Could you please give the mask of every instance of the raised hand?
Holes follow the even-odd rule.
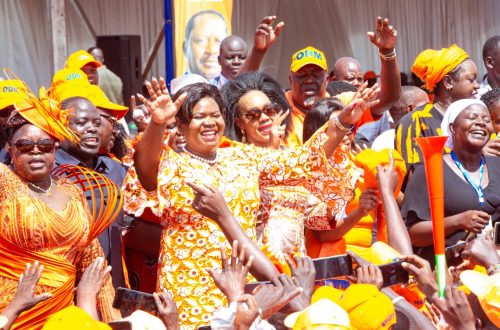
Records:
[[[382,49],[392,50],[395,46],[397,39],[397,32],[392,25],[389,24],[389,20],[387,18],[383,19],[381,17],[377,17],[376,22],[376,27],[375,32],[366,32],[370,40],[377,48]]]
[[[77,306],[83,309],[97,320],[98,318],[96,307],[96,302],[97,296],[103,285],[105,279],[111,270],[111,266],[103,267],[105,263],[104,258],[98,257],[90,264],[84,272],[78,284],[76,302],[77,300]]]
[[[285,111],[287,112],[279,111],[279,112],[274,118],[272,124],[270,134],[269,147],[273,149],[277,150],[280,148],[281,142],[284,138],[285,134],[286,125],[282,125],[283,122],[289,114],[289,110]]]
[[[404,261],[401,266],[412,275],[415,277],[419,290],[423,293],[430,298],[437,292],[438,288],[436,281],[428,261],[419,257],[415,255],[399,256],[398,259]]]
[[[137,96],[142,103],[146,106],[151,114],[151,119],[155,124],[162,125],[174,118],[177,112],[181,106],[186,96],[185,94],[181,95],[174,103],[170,96],[165,81],[161,77],[159,81],[153,77],[151,83],[147,80],[146,85],[150,98],[148,99],[139,93]]]
[[[445,300],[438,298],[433,299],[433,301],[442,313],[447,323],[454,329],[461,330],[476,329],[475,322],[475,318],[472,309],[464,292],[459,290],[455,287],[446,287],[445,292]]]
[[[390,149],[389,154],[390,161],[389,164],[385,166],[379,165],[377,167],[377,177],[378,185],[382,193],[393,193],[398,183],[398,177],[396,172],[394,169],[394,159],[392,151]]]
[[[52,297],[52,293],[45,293],[38,295],[34,294],[36,285],[37,285],[45,266],[41,265],[36,260],[33,265],[27,262],[24,272],[19,276],[18,285],[17,289],[14,295],[13,299],[9,305],[9,307],[14,308],[20,312],[27,310],[31,308],[40,302],[48,299]]]
[[[461,253],[462,258],[468,260],[472,262],[472,264],[477,264],[487,268],[493,265],[500,263],[500,257],[496,251],[496,247],[492,240],[490,239],[488,234],[485,238],[477,238],[468,243],[465,247]]]
[[[246,330],[251,328],[251,326],[258,316],[259,314],[259,308],[256,301],[255,297],[249,294],[244,294],[238,299],[237,304],[237,308],[235,317],[234,322],[234,330]]]
[[[305,294],[297,278],[290,278],[287,274],[282,274],[273,280],[273,283],[279,283],[283,286],[285,290],[284,297],[290,296],[294,295],[293,299],[290,300],[286,309],[291,312],[297,312],[301,311],[306,308],[310,305],[310,297]],[[298,292],[300,293],[295,296],[295,295]]]
[[[192,188],[194,192],[195,196],[192,203],[193,208],[201,214],[215,221],[219,224],[223,219],[229,219],[231,213],[223,196],[216,188],[211,185],[203,184],[205,185],[200,185],[193,182],[187,182],[186,184]]]
[[[378,206],[381,202],[378,196],[379,194],[378,190],[373,188],[368,188],[362,192],[359,199],[359,208],[361,212],[365,215],[367,215],[370,211]]]
[[[291,274],[293,278],[297,279],[299,286],[304,289],[304,293],[310,300],[314,291],[315,280],[316,272],[312,259],[308,256],[304,257],[294,256],[294,260],[292,260],[286,255],[286,260],[291,270]]]
[[[256,299],[259,307],[262,311],[262,318],[265,320],[280,310],[300,294],[304,289],[295,286],[285,288],[282,282],[277,277],[272,280],[273,284],[261,284],[253,290],[252,294]]]
[[[273,24],[276,19],[276,16],[265,16],[262,20],[255,33],[254,47],[259,50],[266,50],[275,42],[282,30],[284,26],[284,22],[279,22],[273,29]]]
[[[164,292],[159,293],[153,293],[153,297],[158,311],[158,316],[165,326],[167,330],[179,330],[179,322],[177,306],[175,302],[170,295]]]
[[[492,156],[499,157],[500,155],[500,139],[498,138],[490,140],[483,148],[482,151],[483,155],[488,156]]]
[[[364,111],[376,105],[380,102],[377,98],[379,93],[380,93],[380,89],[377,83],[371,87],[367,87],[369,82],[364,82],[358,89],[354,96],[352,101],[342,110],[338,114],[338,118],[343,126],[350,126],[355,124],[361,117]],[[334,120],[334,118],[337,114],[335,111],[330,118],[330,121]]]
[[[245,246],[241,247],[238,255],[238,240],[233,241],[231,258],[229,262],[226,256],[225,247],[220,247],[222,264],[222,270],[220,273],[212,269],[207,269],[208,272],[213,279],[216,285],[221,291],[228,298],[229,302],[236,302],[244,293],[244,285],[245,287],[248,272],[253,263],[254,257],[251,255],[245,265]]]
[[[380,290],[383,286],[383,278],[382,273],[380,269],[377,265],[372,264],[370,265],[362,266],[358,266],[354,271],[352,275],[348,276],[349,280],[358,284],[372,284],[376,286]]]

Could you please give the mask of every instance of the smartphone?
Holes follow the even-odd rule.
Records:
[[[124,317],[128,316],[137,310],[142,310],[157,315],[157,308],[152,294],[120,287],[116,291],[115,298],[113,302],[113,307],[119,309]]]
[[[446,247],[445,251],[445,255],[448,267],[449,266],[456,266],[462,263],[463,259],[462,260],[461,253],[462,251],[466,245],[466,242],[460,242],[456,244]]]
[[[409,274],[406,270],[401,267],[402,261],[397,261],[395,262],[379,266],[380,270],[381,270],[384,282],[383,287],[391,286],[397,284],[404,284],[408,283],[409,279]]]
[[[496,222],[494,226],[494,229],[493,240],[496,246],[500,245],[500,222]]]
[[[316,281],[339,277],[350,275],[353,273],[352,259],[349,255],[346,254],[323,258],[313,259],[314,267],[315,265],[316,275],[315,279]]]
[[[132,325],[130,321],[126,321],[121,320],[117,321],[112,321],[108,323],[108,325],[111,329],[116,330],[132,330]]]
[[[209,326],[201,326],[203,327],[199,327],[198,330],[211,330],[211,327]]]
[[[244,288],[245,295],[246,294],[252,294],[253,290],[258,286],[262,284],[270,284],[273,282],[267,281],[262,281],[260,282],[251,282],[246,284]]]

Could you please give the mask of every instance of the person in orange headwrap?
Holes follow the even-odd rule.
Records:
[[[396,148],[401,154],[407,165],[407,171],[413,171],[414,164],[423,162],[422,154],[414,138],[441,135],[440,126],[448,106],[455,101],[462,99],[473,98],[477,92],[479,85],[476,80],[477,72],[476,64],[472,61],[464,50],[454,44],[448,48],[444,48],[440,50],[427,49],[418,55],[412,67],[412,71],[425,83],[423,87],[435,97],[433,101],[404,116],[397,127],[395,144]]]
[[[49,292],[52,296],[19,316],[13,327],[25,329],[40,329],[50,315],[65,307],[73,304],[73,293],[79,270],[84,270],[96,256],[103,255],[96,238],[114,220],[121,205],[120,191],[105,178],[96,174],[92,177],[100,182],[87,182],[85,171],[74,167],[66,167],[63,171],[65,177],[76,176],[82,183],[95,184],[108,188],[107,208],[97,216],[92,215],[81,190],[69,180],[57,175],[51,174],[59,141],[66,140],[76,143],[79,139],[67,126],[68,117],[66,112],[60,110],[55,102],[48,98],[43,87],[40,92],[40,98],[33,95],[24,83],[25,92],[19,92],[21,97],[15,103],[16,110],[7,122],[7,134],[12,164],[10,168],[0,163],[0,266],[0,286],[2,293],[0,300],[0,312],[12,300],[18,283],[18,276],[24,269],[26,264],[39,261],[45,269],[34,293]],[[119,317],[117,311],[111,309],[111,300],[114,295],[105,290],[105,296],[100,296],[98,303],[99,309],[103,318],[109,320]],[[111,280],[108,276],[106,286],[112,291]]]

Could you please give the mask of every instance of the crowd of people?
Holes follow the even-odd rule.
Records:
[[[479,85],[475,60],[456,44],[440,50],[424,49],[413,63],[411,85],[400,71],[395,46],[399,35],[388,19],[377,18],[368,38],[380,57],[380,75],[363,71],[356,58],[339,57],[330,73],[325,54],[311,45],[291,55],[289,86],[283,86],[258,68],[285,25],[269,15],[260,22],[250,52],[244,40],[233,34],[220,42],[220,73],[210,80],[191,72],[169,81],[157,77],[145,82],[144,91],[130,97],[130,107],[123,106],[120,88],[113,73],[103,65],[105,55],[96,47],[71,53],[64,68],[56,72],[50,86],[35,93],[10,70],[4,70],[6,79],[0,81],[0,236],[0,329],[106,329],[129,323],[135,329],[295,329],[500,329],[500,196],[500,139],[500,36],[493,36],[484,43],[483,60],[487,74]],[[445,246],[448,246],[445,291],[435,276],[434,236],[424,157],[416,141],[417,137],[448,136],[443,156]],[[114,303],[116,290],[121,287],[154,292],[155,316],[138,310],[129,316]],[[406,280],[389,284],[383,268],[397,263],[399,274],[409,274]],[[348,260],[348,272],[335,274],[334,261]],[[131,118],[139,134],[130,136],[125,118]],[[324,271],[315,260],[327,261],[329,278],[321,278]],[[148,266],[158,276],[146,276]],[[146,231],[140,240],[138,228]]]

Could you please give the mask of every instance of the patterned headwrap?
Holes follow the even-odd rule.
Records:
[[[418,78],[425,82],[424,87],[429,91],[433,91],[437,84],[442,80],[444,76],[450,72],[465,60],[469,58],[469,55],[462,49],[455,44],[454,44],[448,48],[444,48],[440,50],[426,49],[418,55],[412,67],[412,72],[416,74]]]

